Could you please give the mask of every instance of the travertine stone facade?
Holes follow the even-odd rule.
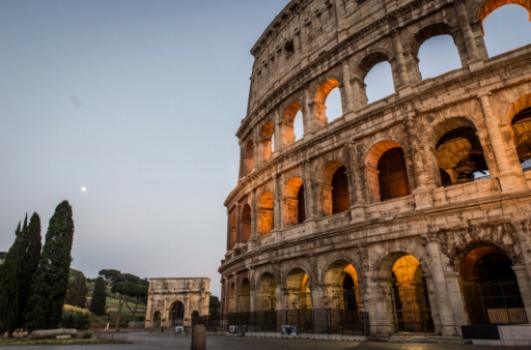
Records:
[[[386,336],[401,330],[401,323],[429,318],[435,334],[459,336],[461,324],[502,321],[499,307],[473,305],[479,287],[504,277],[516,281],[521,299],[508,307],[512,322],[531,321],[531,171],[526,171],[531,135],[531,45],[489,59],[483,39],[482,19],[505,3],[519,4],[531,12],[530,0],[292,0],[273,21],[251,50],[255,58],[247,116],[243,119],[237,133],[241,147],[240,180],[225,202],[228,214],[227,251],[221,265],[223,313],[304,308],[346,307],[338,296],[346,274],[354,280],[357,309],[368,313],[372,334]],[[431,79],[422,80],[416,55],[423,41],[440,34],[452,35],[463,67]],[[395,94],[368,104],[363,79],[374,65],[385,60],[391,65]],[[328,122],[325,99],[334,88],[340,88],[343,113],[338,119]],[[293,121],[297,112],[303,112],[304,138],[294,142]],[[486,267],[505,264],[510,268],[497,276]],[[423,296],[406,292],[421,285]]]
[[[209,312],[210,286],[210,278],[153,278],[149,280],[148,301],[146,312],[145,323],[145,328],[152,328],[182,326],[191,326],[192,318],[194,315],[201,316],[208,316]]]

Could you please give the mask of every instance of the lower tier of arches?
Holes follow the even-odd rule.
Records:
[[[483,324],[528,324],[531,320],[531,266],[528,262],[531,249],[529,225],[496,223],[458,231],[441,231],[419,236],[374,243],[347,249],[339,248],[304,256],[286,258],[229,273],[222,271],[222,306],[226,324],[245,325],[257,331],[279,331],[282,325],[295,325],[301,332],[356,333],[386,336],[401,332],[431,333],[446,336],[460,336],[462,325]]]

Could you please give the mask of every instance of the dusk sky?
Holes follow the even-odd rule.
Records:
[[[289,0],[142,0],[41,1],[1,0],[0,5],[0,149],[0,251],[6,251],[12,243],[17,222],[27,213],[38,212],[44,225],[43,234],[56,205],[65,198],[73,205],[75,226],[72,266],[94,278],[102,268],[114,268],[144,277],[175,277],[204,276],[212,278],[214,294],[220,295],[217,269],[226,249],[226,211],[222,202],[237,182],[239,149],[235,133],[246,111],[252,60],[249,50],[262,32]],[[488,17],[485,27],[487,44],[491,55],[528,43],[531,39],[531,24],[524,9],[511,4]],[[446,64],[452,64],[451,53],[432,50],[424,76]],[[386,72],[383,68],[372,73],[376,80]],[[433,46],[444,41],[443,37],[432,42]]]

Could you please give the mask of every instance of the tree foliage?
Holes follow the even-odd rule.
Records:
[[[5,261],[0,267],[0,331],[7,331],[10,335],[15,329],[24,327],[24,314],[27,306],[31,283],[34,274],[36,269],[41,247],[40,220],[38,215],[34,212],[28,224],[26,215],[23,226],[19,224],[15,232],[15,241],[7,253]]]
[[[50,329],[57,328],[60,324],[63,308],[64,300],[68,286],[68,282],[71,259],[71,251],[73,239],[74,225],[72,218],[72,209],[67,201],[63,201],[57,206],[54,214],[50,220],[46,236],[46,240],[39,263],[32,282],[31,291],[26,315],[27,323],[27,327],[30,331],[36,329]]]
[[[221,306],[219,298],[216,296],[211,295],[209,301],[209,315],[211,319],[215,319],[219,318],[220,314],[220,308]]]
[[[104,279],[99,276],[95,281],[90,307],[90,311],[96,315],[101,316],[105,314],[106,310],[106,285]]]
[[[86,308],[86,293],[87,295],[86,279],[83,273],[77,270],[71,269],[69,275],[68,290],[65,299],[65,304],[73,305],[82,308]]]

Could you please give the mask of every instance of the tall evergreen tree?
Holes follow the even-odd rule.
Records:
[[[10,337],[16,328],[20,312],[19,305],[20,305],[19,292],[20,286],[18,273],[20,269],[23,247],[22,232],[27,229],[27,219],[21,229],[20,221],[15,231],[15,241],[8,251],[4,262],[0,267],[0,331],[3,333],[7,331]]]
[[[69,276],[69,281],[67,293],[65,299],[65,303],[76,306],[82,308],[86,308],[86,296],[87,292],[85,275],[80,271],[71,268]]]
[[[50,220],[43,250],[33,279],[26,317],[28,330],[58,328],[61,319],[64,301],[68,285],[68,280],[71,261],[71,251],[73,240],[74,225],[72,217],[72,209],[67,201],[63,201],[57,207],[54,214]]]
[[[17,328],[23,327],[25,324],[24,315],[27,310],[28,299],[29,299],[32,280],[38,265],[41,251],[41,227],[40,218],[37,213],[33,213],[27,227],[23,232],[23,251],[22,262],[19,273],[19,316],[17,322]]]
[[[90,307],[90,311],[96,315],[101,316],[105,314],[106,304],[106,283],[102,277],[98,277],[95,282],[95,285],[93,290],[91,302]]]

